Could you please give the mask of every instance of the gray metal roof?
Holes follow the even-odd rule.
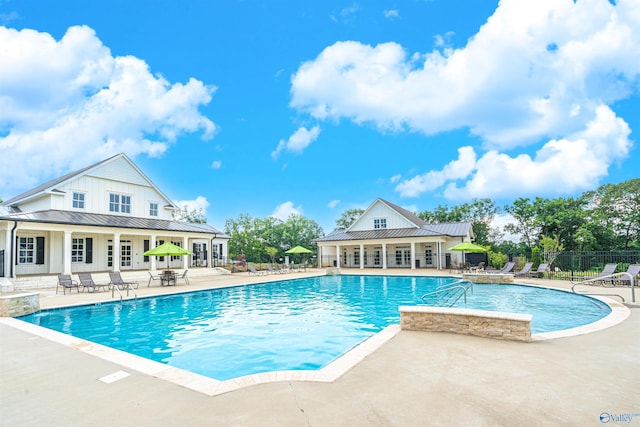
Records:
[[[379,199],[397,212],[413,223],[417,226],[422,226],[428,224],[415,214],[399,206],[387,201],[383,199]]]
[[[61,183],[65,182],[73,177],[78,176],[89,170],[109,161],[122,154],[119,154],[76,171],[70,173],[63,176],[46,182],[30,190],[3,202],[4,205],[8,206],[18,201],[25,199],[42,192]]]
[[[382,229],[348,232],[350,231],[335,231],[323,237],[314,240],[314,242],[346,241],[351,240],[364,240],[391,239],[413,237],[437,237],[441,236],[450,237],[461,237],[466,236],[470,233],[471,224],[467,222],[461,222],[459,223],[451,223],[425,224],[419,228],[386,229]]]
[[[17,213],[6,215],[0,215],[0,220],[45,223],[100,227],[138,229],[164,231],[171,231],[193,233],[200,233],[215,234],[219,237],[226,238],[230,238],[220,231],[213,227],[207,224],[190,223],[166,220],[101,214],[55,210],[45,210],[25,213]]]

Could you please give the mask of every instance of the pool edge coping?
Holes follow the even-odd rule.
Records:
[[[69,347],[137,372],[164,380],[211,397],[254,385],[275,382],[297,381],[308,382],[333,382],[350,370],[367,357],[398,334],[401,330],[400,324],[390,325],[349,350],[319,370],[296,370],[274,371],[243,376],[222,381],[191,372],[106,346],[72,336],[11,317],[0,317],[0,322],[9,326],[62,345]],[[532,334],[530,343],[582,335],[603,330],[621,323],[631,315],[631,310],[624,304],[607,297],[587,295],[608,305],[611,311],[607,316],[593,323],[559,331]],[[531,284],[522,285],[568,292],[566,290]]]

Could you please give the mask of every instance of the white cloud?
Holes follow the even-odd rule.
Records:
[[[606,0],[502,0],[494,13],[464,47],[440,49],[447,41],[445,37],[436,38],[435,48],[427,53],[408,54],[399,44],[392,42],[371,46],[354,41],[338,42],[326,48],[314,59],[303,64],[292,78],[290,106],[319,120],[349,119],[358,124],[369,123],[382,130],[410,130],[429,135],[465,127],[485,142],[479,154],[467,146],[456,162],[468,172],[467,183],[453,182],[466,179],[446,165],[441,171],[431,171],[400,183],[396,189],[407,197],[449,184],[445,196],[456,197],[484,195],[497,196],[524,189],[551,188],[568,191],[594,184],[606,174],[609,166],[626,158],[630,147],[628,127],[608,106],[637,92],[640,80],[640,3],[632,0],[618,0],[615,5]],[[538,151],[534,157],[523,155],[510,156],[504,152],[526,146]],[[469,170],[471,151],[478,157],[473,170]],[[606,149],[602,134],[616,141]]]
[[[198,196],[193,200],[188,200],[176,201],[172,202],[181,209],[186,207],[189,212],[194,211],[198,211],[201,209],[206,218],[207,208],[211,205],[206,198],[202,196]]]
[[[292,215],[303,215],[303,211],[301,206],[295,207],[292,201],[287,201],[277,206],[273,213],[270,215],[273,217],[280,220],[285,221]]]
[[[439,171],[430,171],[426,173],[401,182],[396,186],[395,190],[399,192],[402,197],[414,197],[426,191],[434,190],[444,185],[447,181],[465,179],[471,174],[476,166],[476,154],[472,147],[462,147],[458,149],[458,159],[452,161]]]
[[[161,76],[152,74],[146,62],[132,56],[113,56],[88,26],[69,27],[61,40],[56,40],[48,34],[28,29],[19,31],[4,27],[0,28],[0,94],[0,188],[8,192],[23,190],[52,177],[58,176],[121,152],[133,156],[144,153],[150,156],[159,156],[184,133],[202,132],[204,139],[211,138],[216,130],[214,123],[199,113],[198,108],[209,103],[215,89],[197,80],[172,84]]]
[[[499,230],[502,234],[502,241],[511,241],[515,243],[519,243],[522,237],[505,231],[504,228],[507,224],[512,224],[516,222],[514,217],[510,214],[497,214],[493,219],[490,225],[493,228]]]
[[[394,10],[384,10],[383,13],[386,19],[394,19],[399,17],[399,11],[396,9],[392,9]]]
[[[339,205],[341,200],[335,199],[328,203],[328,207],[332,209]]]
[[[222,166],[222,162],[220,160],[216,160],[212,162],[211,167],[212,169],[216,169],[216,170],[221,168]]]
[[[271,154],[271,155],[274,160],[278,158],[280,154],[284,150],[298,154],[302,153],[309,145],[317,139],[320,133],[320,127],[316,125],[309,130],[304,127],[299,128],[289,137],[287,141],[281,140],[280,141],[277,147]]]

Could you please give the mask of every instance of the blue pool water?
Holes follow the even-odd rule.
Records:
[[[267,371],[318,369],[389,325],[399,323],[399,306],[422,304],[421,296],[439,286],[456,280],[448,277],[402,277],[341,275],[307,278],[141,299],[122,303],[112,303],[42,311],[19,318],[25,321],[183,369],[220,380]],[[515,285],[475,285],[465,304],[461,298],[456,306],[460,307],[533,314],[532,333],[538,333],[571,328],[594,322],[609,314],[610,309],[606,304],[588,297],[560,291]]]

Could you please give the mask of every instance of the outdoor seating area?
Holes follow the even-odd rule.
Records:
[[[70,291],[75,288],[79,294],[80,290],[79,283],[75,280],[72,279],[70,275],[58,275],[58,282],[56,288],[56,295],[58,292],[58,288],[62,288],[64,294],[66,294],[66,290],[69,289]]]

